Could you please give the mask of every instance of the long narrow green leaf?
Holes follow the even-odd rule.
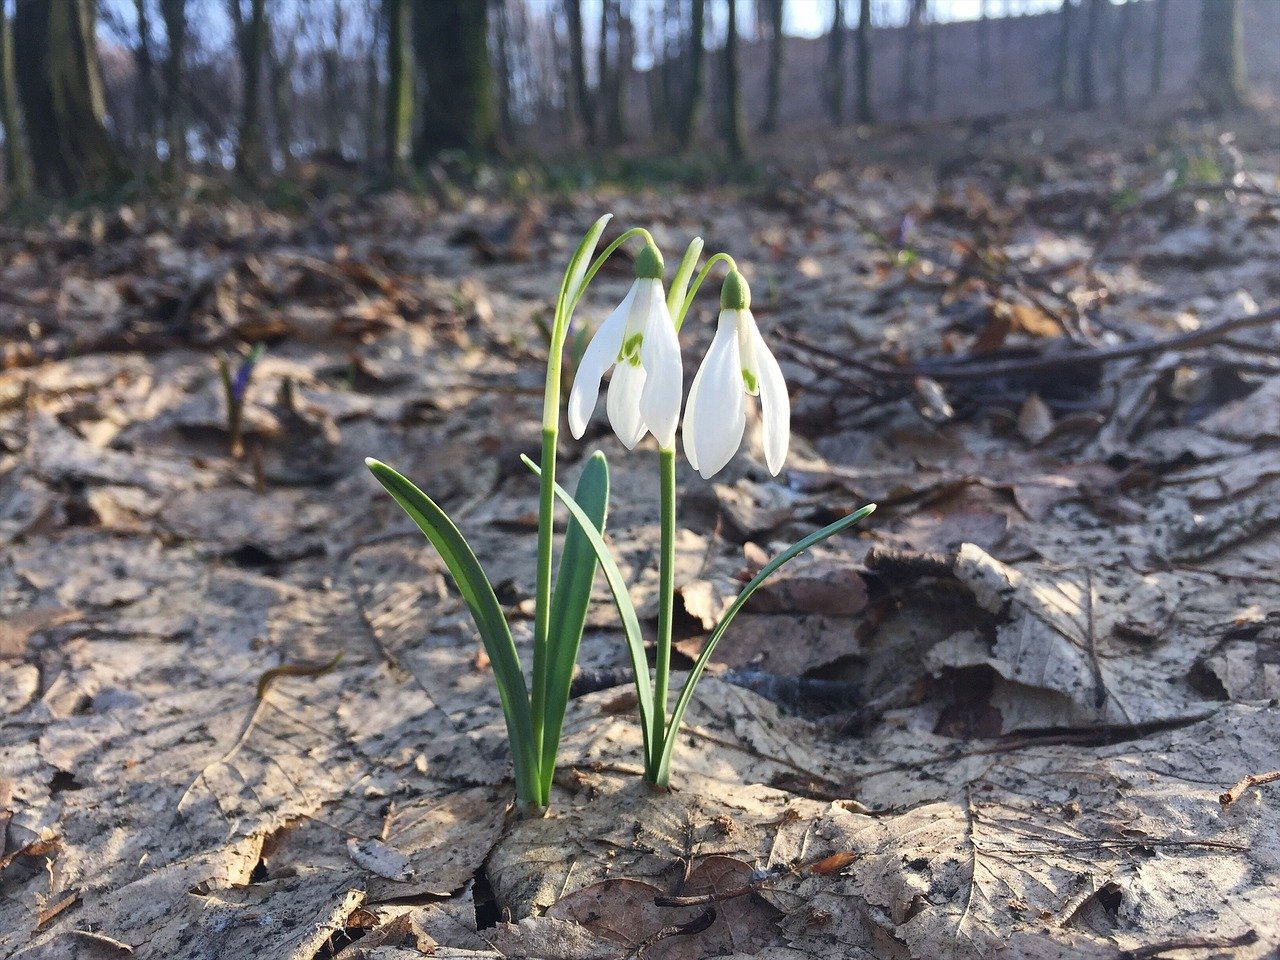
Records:
[[[519,797],[523,803],[537,805],[539,801],[538,751],[534,741],[528,692],[515,644],[491,584],[465,538],[441,508],[410,481],[390,467],[374,459],[365,462],[375,477],[414,521],[440,554],[469,609],[493,668],[510,740]]]
[[[556,483],[554,492],[568,510],[593,549],[611,590],[620,616],[632,663],[645,746],[646,768],[656,746],[650,744],[649,730],[653,707],[653,694],[649,679],[649,669],[638,617],[624,579],[600,533],[593,526],[591,518],[567,491]],[[540,476],[540,468],[527,455],[520,458],[530,470]]]
[[[577,523],[569,525],[565,538],[550,608],[548,664],[545,695],[545,715],[541,748],[541,800],[544,805],[548,802],[573,672],[583,633],[597,566],[595,551]],[[575,499],[601,534],[605,526],[609,495],[609,476],[607,462],[602,452],[595,452],[587,462],[575,490]]]
[[[674,709],[661,750],[656,782],[664,787],[669,779],[672,757],[683,715],[690,701],[694,688],[704,671],[715,649],[731,622],[754,592],[782,566],[806,550],[853,525],[876,510],[876,504],[868,504],[851,514],[821,529],[797,542],[772,559],[743,589],[718,622],[710,635],[704,648],[688,675]]]

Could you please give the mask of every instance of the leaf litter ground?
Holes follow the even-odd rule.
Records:
[[[451,210],[397,196],[323,200],[304,218],[237,204],[83,212],[7,235],[4,260],[6,371],[0,379],[0,840],[0,957],[618,957],[975,957],[1264,956],[1280,947],[1280,831],[1275,783],[1254,785],[1225,807],[1218,796],[1244,777],[1280,769],[1280,367],[1276,363],[1277,137],[1182,126],[1163,132],[1157,148],[1070,139],[1029,155],[1017,126],[978,144],[949,133],[969,159],[910,176],[891,164],[779,177],[760,190],[506,202],[479,198]],[[870,499],[882,507],[862,533],[830,542],[761,593],[736,625],[687,717],[670,796],[644,790],[623,645],[599,583],[548,819],[513,821],[504,729],[487,663],[441,564],[362,468],[366,454],[394,464],[458,515],[528,647],[537,488],[518,460],[537,448],[541,345],[537,332],[576,236],[603,208],[647,226],[672,250],[696,233],[748,264],[765,333],[784,343],[798,435],[784,476],[771,480],[753,449],[709,484],[682,468],[678,649],[691,658],[741,582],[778,547]],[[656,476],[652,451],[624,452],[598,424],[566,462],[602,446],[615,464],[610,534],[643,617],[655,613]],[[262,339],[271,346],[251,385],[244,462],[229,460],[213,350]],[[594,324],[628,281],[625,266],[604,273],[580,315]],[[1191,183],[1167,176],[1190,156],[1217,174]],[[712,297],[685,327],[705,347]]]

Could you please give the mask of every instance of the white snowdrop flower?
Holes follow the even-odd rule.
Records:
[[[608,391],[607,410],[612,427],[624,445],[632,449],[647,432],[652,432],[662,449],[673,449],[682,400],[683,372],[680,351],[675,329],[667,307],[662,282],[664,264],[658,249],[649,243],[636,260],[636,279],[619,306],[606,318],[592,338],[578,365],[568,403],[568,422],[574,438],[581,438],[597,401],[602,376],[612,366],[614,370]]]
[[[763,423],[763,443],[767,467],[775,477],[784,463],[789,443],[790,406],[788,392],[779,365],[762,338],[750,309],[750,291],[744,278],[735,270],[726,277],[722,292],[717,331],[692,384],[684,420],[683,441],[687,459],[704,478],[711,478],[728,463],[740,446],[745,427],[747,395],[759,396]]]

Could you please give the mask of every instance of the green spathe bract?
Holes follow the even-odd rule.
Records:
[[[609,472],[603,453],[596,452],[585,462],[573,496],[557,483],[555,474],[561,400],[561,365],[574,309],[604,262],[626,241],[639,236],[646,242],[636,261],[637,278],[662,282],[663,257],[644,228],[629,229],[592,258],[609,217],[597,219],[569,260],[548,331],[550,345],[543,410],[541,464],[522,458],[539,479],[539,515],[532,669],[528,684],[510,628],[490,582],[466,539],[442,509],[409,480],[378,460],[366,460],[370,470],[436,548],[467,605],[491,663],[506,723],[513,761],[518,806],[525,813],[539,812],[548,805],[572,678],[597,568],[603,572],[619,615],[633,672],[644,745],[644,779],[663,788],[668,785],[676,736],[695,687],[727,627],[754,591],[787,561],[873,512],[872,504],[808,536],[777,556],[745,587],[712,632],[668,716],[676,518],[675,449],[670,443],[659,447],[661,529],[658,626],[654,670],[651,677],[641,625],[622,574],[603,537],[609,501]],[[714,253],[695,274],[703,243],[695,237],[682,257],[666,301],[673,327],[678,332],[699,288],[717,263],[729,268],[723,294],[735,309],[747,309],[749,292],[731,256]],[[571,515],[554,580],[552,575],[554,508],[557,498]],[[646,362],[647,344],[627,359],[637,365]],[[677,411],[680,399],[663,392]],[[776,369],[777,390],[786,390]],[[673,377],[670,388],[674,392],[681,384]]]

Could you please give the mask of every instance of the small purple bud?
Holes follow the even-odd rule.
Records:
[[[260,343],[244,358],[239,366],[231,383],[231,393],[236,402],[242,402],[246,393],[254,369],[265,351],[265,347]]]

